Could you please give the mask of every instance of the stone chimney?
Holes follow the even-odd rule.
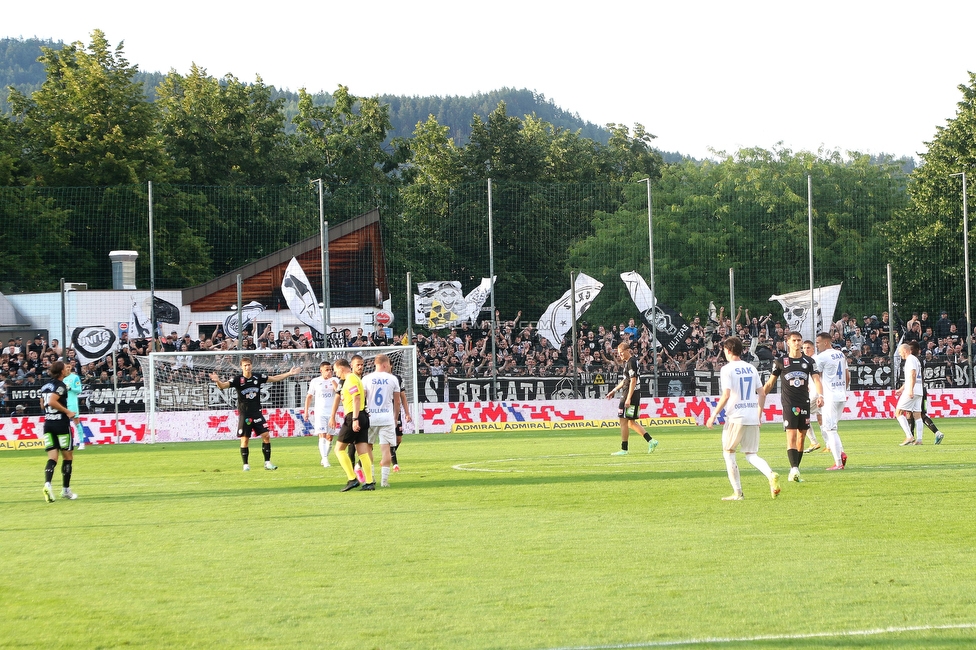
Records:
[[[113,290],[136,290],[136,268],[135,263],[138,256],[138,251],[120,251],[111,251],[109,255],[112,262],[112,268]]]

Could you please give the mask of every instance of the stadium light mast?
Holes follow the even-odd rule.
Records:
[[[322,319],[323,329],[322,334],[323,338],[322,347],[328,347],[328,336],[330,324],[330,300],[329,277],[328,223],[324,218],[324,201],[323,182],[321,178],[312,181],[317,184],[318,190],[320,236],[320,277],[322,289]]]
[[[649,254],[649,267],[650,271],[649,282],[652,299],[652,310],[656,310],[658,301],[656,294],[654,276],[654,257],[652,207],[652,199],[651,180],[649,177],[637,182],[646,182],[647,198],[648,204],[647,208],[648,228]],[[658,343],[656,336],[656,319],[652,316],[656,311],[652,311],[651,323],[652,331],[652,387],[651,394],[652,398],[657,395],[658,365],[657,347]]]
[[[973,335],[973,330],[971,314],[970,273],[969,249],[968,214],[967,179],[966,172],[952,173],[949,177],[962,176],[963,233],[963,239],[965,290],[965,302],[967,331],[964,340],[966,354],[969,366],[969,377],[966,385],[973,386],[973,368],[971,340]]]
[[[808,174],[807,178],[808,202],[808,245],[810,296],[810,315],[811,323],[810,327],[811,331],[810,337],[812,341],[819,332],[817,332],[817,317],[815,299],[814,276],[813,235],[812,187],[812,176]],[[829,317],[833,319],[833,313]]]
[[[150,351],[157,351],[156,315],[155,308],[155,273],[154,256],[153,211],[153,201],[152,182],[148,180],[148,208],[149,252],[150,274],[150,322],[151,326],[150,339],[151,340]]]

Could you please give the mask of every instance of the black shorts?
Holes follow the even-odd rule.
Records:
[[[238,432],[237,437],[248,437],[260,435],[268,432],[265,419],[263,415],[253,416],[241,414],[239,420]]]
[[[66,451],[73,451],[73,437],[70,431],[49,431],[45,430],[42,435],[45,445],[45,451],[57,450]]]
[[[631,408],[628,415],[628,410],[625,406],[625,399],[620,400],[618,404],[618,418],[621,418],[629,420],[638,420],[640,417],[640,396],[635,394],[631,399]]]
[[[337,436],[338,441],[347,444],[368,443],[369,418],[365,411],[361,411],[358,418],[360,427],[358,432],[353,429],[353,417],[351,413],[346,415]]]
[[[810,410],[809,405],[791,406],[783,404],[783,413],[784,429],[792,429],[804,431],[809,430],[810,420]]]

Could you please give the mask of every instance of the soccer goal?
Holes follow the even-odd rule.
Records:
[[[402,379],[413,422],[404,424],[404,433],[420,431],[416,346],[382,347],[255,351],[161,352],[140,358],[147,386],[149,442],[223,439],[232,436],[236,429],[236,392],[232,387],[221,391],[209,377],[212,372],[225,382],[239,374],[241,357],[251,357],[253,374],[264,373],[270,376],[285,373],[297,366],[301,373],[279,382],[262,385],[261,402],[273,435],[284,436],[310,435],[312,426],[302,415],[309,382],[320,374],[321,361],[333,362],[340,358],[350,359],[357,354],[363,357],[367,374],[375,369],[374,358],[385,353],[391,360],[392,372]]]

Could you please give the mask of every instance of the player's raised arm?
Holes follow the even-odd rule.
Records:
[[[216,384],[219,389],[225,390],[231,386],[230,382],[225,382],[220,380],[218,376],[215,372],[211,372],[209,376],[212,381]]]
[[[283,380],[289,377],[294,376],[300,373],[300,369],[297,365],[288,371],[277,375],[269,376],[267,381],[270,383],[278,382]]]

